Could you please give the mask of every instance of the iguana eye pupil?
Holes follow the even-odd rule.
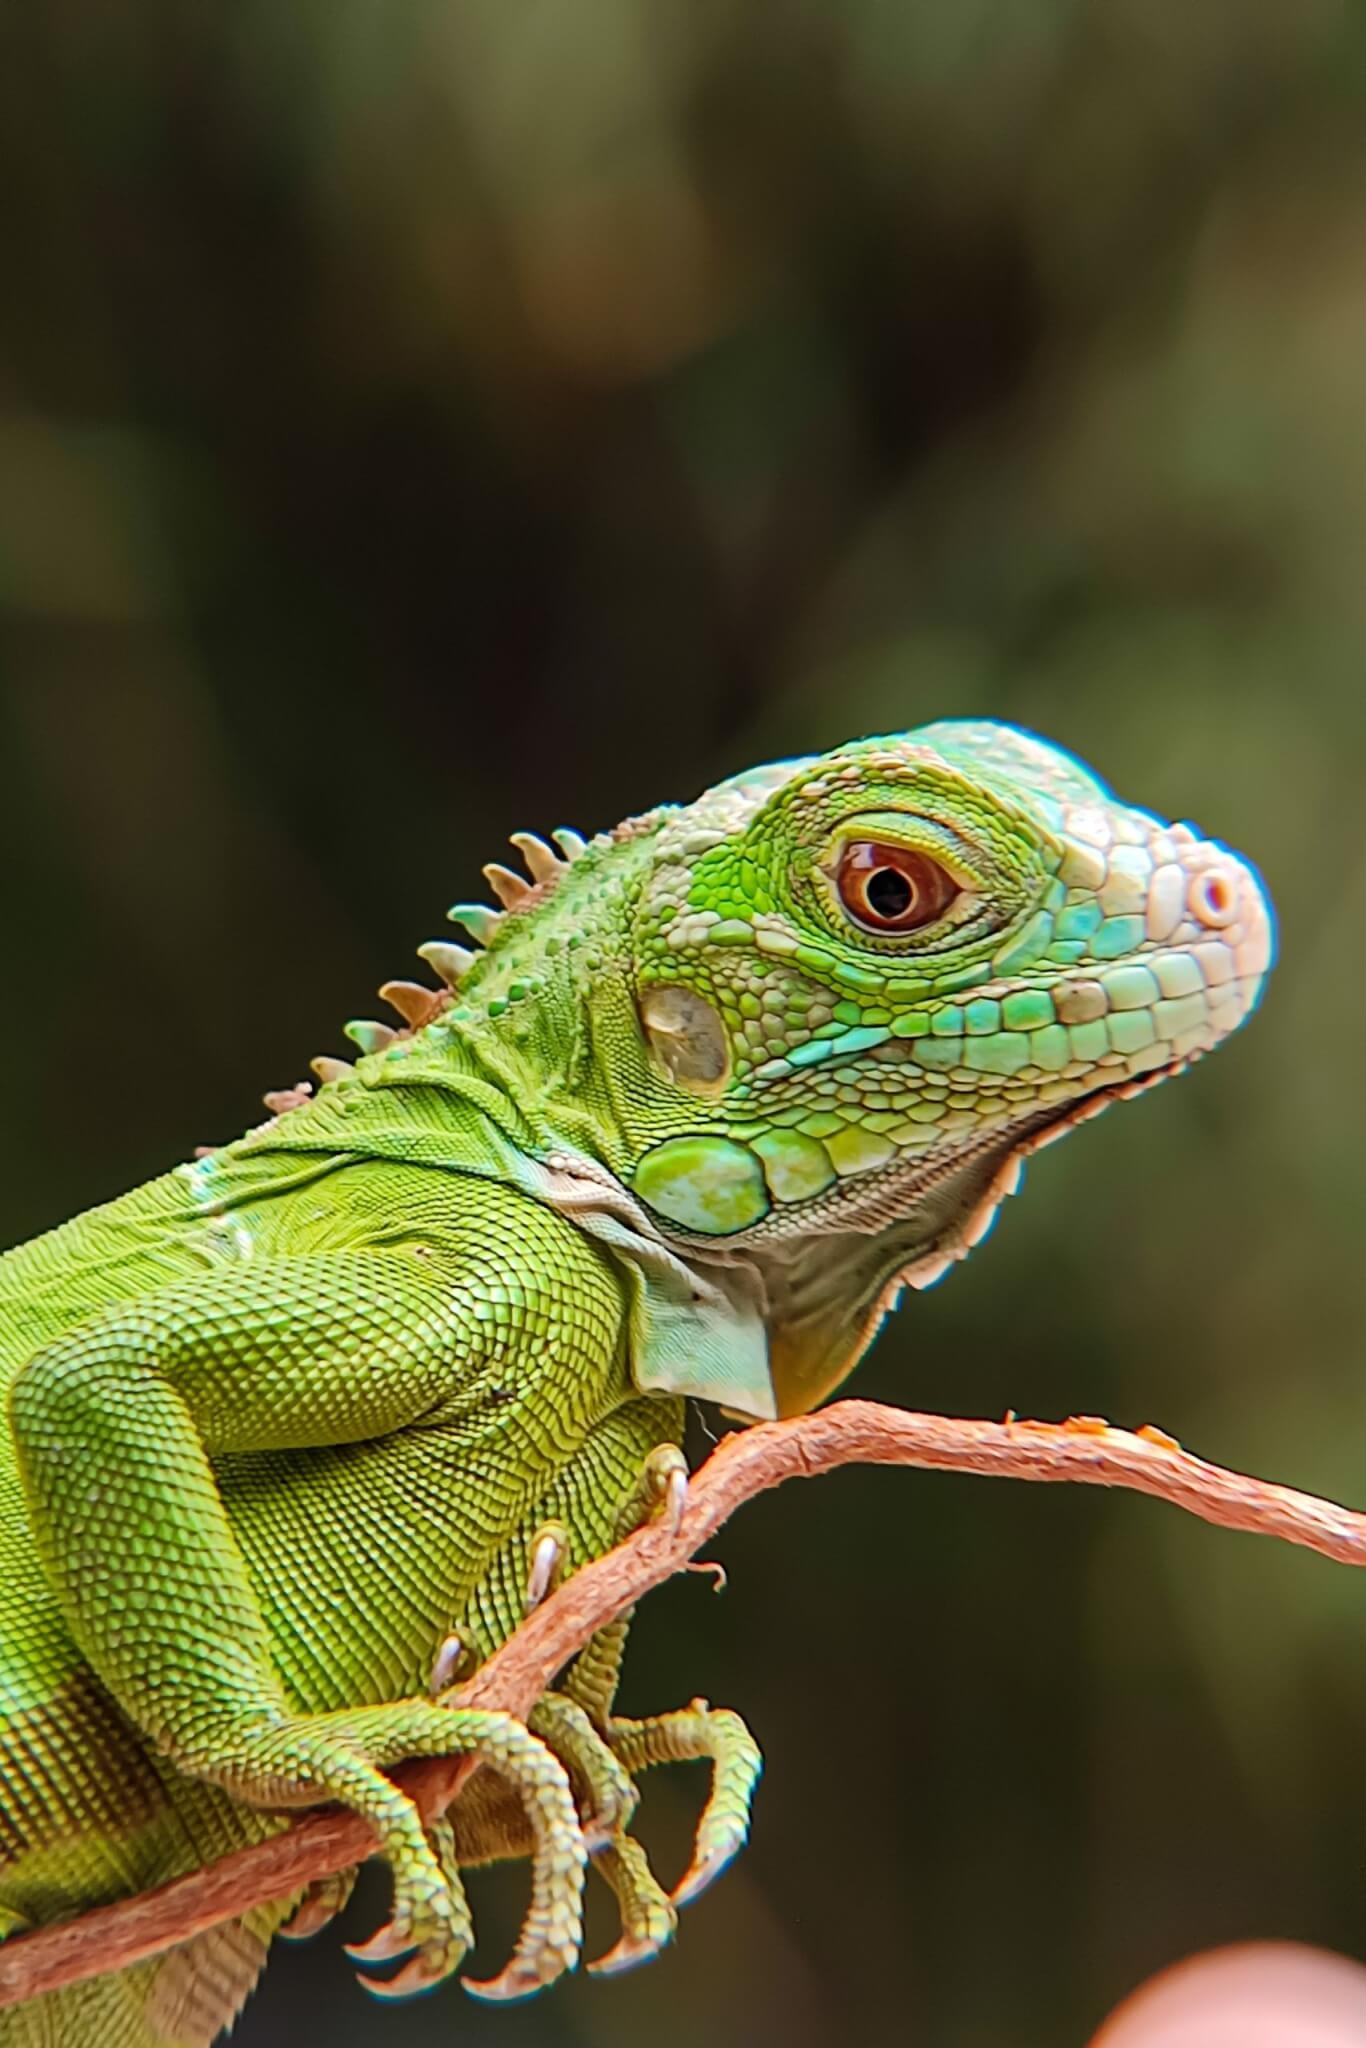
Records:
[[[903,916],[914,900],[914,893],[908,879],[894,868],[886,867],[873,871],[866,884],[865,893],[869,907],[880,917],[893,922]]]
[[[915,850],[877,841],[848,842],[841,853],[836,880],[842,905],[851,918],[862,927],[876,931],[901,933],[915,930],[941,917],[958,893],[958,884],[935,860]]]

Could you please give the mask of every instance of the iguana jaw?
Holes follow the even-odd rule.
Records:
[[[745,1251],[760,1275],[768,1301],[771,1377],[779,1416],[806,1413],[825,1399],[856,1366],[907,1285],[919,1291],[936,1284],[989,1234],[1002,1201],[1019,1189],[1025,1160],[1118,1101],[1126,1100],[1183,1071],[1191,1059],[1183,1058],[1134,1079],[1103,1086],[1059,1109],[1036,1112],[941,1164],[932,1177],[905,1171],[872,1176],[859,1204],[822,1235],[792,1232]]]

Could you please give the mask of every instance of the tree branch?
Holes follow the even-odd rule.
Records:
[[[728,1436],[693,1477],[679,1528],[652,1523],[564,1583],[480,1669],[460,1695],[463,1702],[526,1716],[536,1699],[594,1633],[688,1563],[742,1502],[793,1477],[808,1477],[850,1463],[897,1465],[1023,1479],[1124,1487],[1155,1496],[1222,1527],[1275,1536],[1353,1566],[1366,1563],[1366,1516],[1304,1493],[1237,1474],[1193,1457],[1159,1430],[1127,1432],[1083,1416],[1061,1424],[981,1421],[922,1414],[851,1399],[797,1420],[762,1425]],[[149,1892],[16,1937],[0,1945],[0,2007],[146,1959],[203,1931],[359,1862],[372,1852],[375,1840],[363,1819],[329,1809],[295,1821],[278,1834]],[[445,1810],[476,1765],[469,1759],[439,1759],[401,1765],[394,1775],[428,1817]]]

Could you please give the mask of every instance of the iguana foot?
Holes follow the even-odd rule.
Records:
[[[641,1845],[623,1832],[592,1853],[593,1866],[613,1890],[620,1913],[622,1934],[613,1948],[587,1966],[590,1974],[605,1975],[622,1973],[653,1959],[672,1939],[679,1919],[676,1906],[654,1876]]]
[[[394,1884],[392,1918],[361,1954],[365,1961],[416,1951],[397,1976],[377,1985],[362,1977],[367,1988],[391,1998],[428,1988],[457,1969],[473,1938],[448,1824],[426,1830],[414,1804],[382,1772],[403,1758],[469,1754],[507,1781],[519,1797],[531,1830],[532,1882],[529,1910],[512,1957],[495,1980],[467,1987],[483,1997],[502,1999],[524,1996],[551,1982],[576,1962],[581,1938],[583,1877],[587,1854],[565,1768],[540,1740],[510,1714],[412,1699],[279,1722],[239,1735],[227,1759],[193,1759],[193,1767],[239,1797],[267,1807],[338,1800],[371,1821]]]
[[[671,1895],[676,1908],[696,1899],[736,1855],[747,1839],[753,1798],[762,1769],[762,1754],[741,1717],[729,1709],[712,1709],[705,1700],[697,1699],[687,1708],[641,1720],[612,1717],[606,1729],[607,1742],[632,1778],[642,1770],[666,1762],[709,1759],[713,1766],[712,1786],[696,1830],[692,1861]]]
[[[610,1743],[582,1705],[562,1692],[544,1694],[529,1716],[529,1726],[563,1762],[573,1788],[593,1867],[615,1893],[621,1918],[622,1936],[613,1948],[589,1967],[596,1974],[617,1974],[650,1960],[671,1941],[677,1925],[677,1908],[652,1872],[644,1849],[626,1831],[639,1801],[639,1790]],[[666,1734],[671,1756],[680,1748],[677,1729]],[[687,1736],[695,1745],[697,1732],[689,1725]],[[468,1829],[471,1816],[457,1817]],[[632,1730],[653,1725],[631,1723]],[[692,1746],[688,1754],[705,1753]]]

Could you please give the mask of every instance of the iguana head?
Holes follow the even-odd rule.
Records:
[[[653,813],[593,842],[555,873],[544,858],[535,889],[500,883],[509,911],[496,930],[462,913],[491,949],[462,981],[450,1018],[472,1033],[495,1032],[514,1091],[537,1122],[604,1161],[675,1247],[701,1264],[747,1262],[763,1279],[779,1413],[812,1407],[854,1364],[903,1282],[926,1287],[983,1237],[1028,1154],[1107,1105],[1178,1071],[1234,1029],[1252,1010],[1273,951],[1268,906],[1251,868],[1215,841],[1121,804],[1070,755],[1009,726],[945,722],[736,776],[684,808]]]
[[[1252,870],[1221,846],[1119,802],[1067,753],[995,723],[948,722],[735,778],[662,826],[635,918],[634,995],[641,1028],[668,1095],[670,1129],[635,1158],[630,1184],[666,1228],[696,1242],[745,1249],[763,1265],[773,1312],[773,1371],[781,1413],[813,1406],[857,1359],[902,1280],[925,1287],[981,1239],[1029,1153],[1103,1107],[1177,1071],[1232,1031],[1253,1008],[1273,950],[1268,907]]]

